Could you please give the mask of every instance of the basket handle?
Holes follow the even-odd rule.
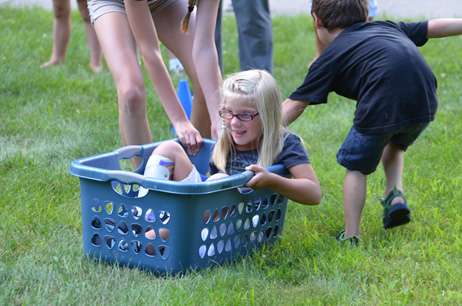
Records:
[[[126,146],[116,150],[114,152],[118,154],[119,155],[119,159],[129,159],[137,155],[142,151],[142,147],[138,145],[129,145],[131,146]]]
[[[137,183],[135,184],[140,184],[144,181],[145,177],[143,175],[133,172],[126,171],[122,170],[109,170],[107,171],[108,179],[111,180],[116,180],[123,183],[128,184]]]

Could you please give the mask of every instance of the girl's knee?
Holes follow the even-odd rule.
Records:
[[[70,19],[71,10],[72,8],[70,3],[59,1],[53,1],[53,12],[56,19],[58,19],[65,18]]]
[[[120,111],[126,114],[133,115],[141,113],[143,114],[146,113],[146,98],[144,90],[141,89],[136,86],[132,86],[127,89],[122,90],[119,99],[119,107]]]
[[[174,141],[166,141],[159,144],[156,148],[153,153],[153,154],[158,155],[160,155],[168,158],[172,160],[175,160],[178,155],[184,153],[184,150],[180,144]]]

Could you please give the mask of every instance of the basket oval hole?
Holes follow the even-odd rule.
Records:
[[[241,201],[238,205],[238,211],[239,215],[241,215],[243,211],[244,205],[243,201],[242,203]]]
[[[228,215],[229,208],[225,206],[225,207],[222,208],[222,219],[226,219]]]
[[[106,203],[105,201],[105,207],[107,214],[111,215],[112,213],[114,208],[114,204],[111,202],[107,201]]]
[[[218,235],[217,227],[215,226],[213,226],[213,227],[210,234],[210,239],[216,239]]]
[[[268,240],[271,236],[272,228],[270,227],[269,226],[266,230],[266,236]]]
[[[225,225],[224,223],[220,225],[220,235],[223,237],[225,235],[227,227],[226,228],[226,223]]]
[[[275,220],[277,221],[280,220],[280,219],[282,215],[281,211],[279,208],[276,214]]]
[[[236,250],[239,248],[241,240],[240,236],[235,236],[234,241],[234,245]]]
[[[209,248],[207,254],[210,258],[211,257],[215,255],[215,247],[213,243],[212,243]]]
[[[213,222],[217,222],[220,218],[220,216],[218,210],[219,209],[216,209],[213,215],[213,219],[212,217]]]
[[[236,230],[239,232],[241,230],[242,224],[242,220],[240,219],[239,218],[236,222]]]
[[[206,240],[208,237],[209,232],[208,228],[203,228],[201,232],[201,237],[203,241],[207,241]]]
[[[206,253],[206,245],[201,245],[199,249],[199,255],[201,259],[204,258],[204,257]]]
[[[132,227],[132,231],[134,236],[136,237],[140,236],[140,235],[142,231],[142,226],[140,224],[134,223],[133,223],[131,227]]]
[[[109,235],[107,235],[105,236],[105,240],[106,246],[110,249],[114,248],[115,242],[116,241],[114,237]]]
[[[121,221],[118,226],[118,231],[120,234],[127,235],[129,231],[128,227],[124,221]]]
[[[148,239],[152,240],[156,239],[156,234],[152,226],[151,226],[147,227],[147,228],[145,232],[145,237]]]
[[[145,253],[146,255],[152,257],[156,256],[156,252],[154,246],[150,243],[146,246]]]
[[[146,212],[145,216],[145,220],[148,222],[155,222],[156,218],[155,219],[155,215],[152,209],[148,209]]]
[[[134,253],[139,254],[141,250],[142,247],[142,243],[140,241],[134,240],[132,242],[132,248],[134,252]]]
[[[260,221],[260,225],[262,225],[266,224],[266,214],[262,214]]]
[[[245,234],[242,240],[242,243],[241,243],[243,247],[247,247],[248,243],[248,236],[249,235]]]
[[[118,209],[118,215],[121,217],[128,217],[128,211],[125,205],[126,204],[121,204]]]
[[[114,229],[115,225],[115,221],[113,219],[109,218],[105,218],[104,223],[105,221],[105,226],[107,230],[107,231],[111,232]]]
[[[166,246],[160,246],[159,248],[159,252],[161,256],[163,259],[167,259],[169,257],[170,253],[170,248]]]
[[[135,220],[139,220],[142,215],[142,209],[140,207],[136,206],[132,206],[131,209],[132,215]]]
[[[272,221],[274,217],[275,211],[271,211],[268,215],[268,222],[272,222]]]
[[[229,238],[227,241],[225,248],[226,253],[227,252],[230,252],[232,249],[231,243],[231,239]]]
[[[234,226],[232,222],[231,222],[228,227],[228,232],[227,230],[228,235],[232,235],[234,232]]]
[[[92,201],[92,205],[91,210],[94,212],[98,212],[98,213],[102,211],[102,207],[100,203],[99,199],[95,198]]]
[[[257,236],[257,234],[254,230],[250,235],[250,242],[251,244],[255,244]]]
[[[91,239],[91,243],[95,246],[97,247],[101,247],[102,243],[101,237],[97,234],[94,234]]]
[[[209,223],[209,222],[211,218],[211,212],[212,211],[208,210],[204,212],[204,222],[205,224]]]
[[[217,248],[218,254],[221,254],[223,252],[224,248],[224,242],[225,241],[221,240],[217,243]]]
[[[264,237],[265,237],[263,232],[261,230],[258,235],[258,242],[261,243],[264,241]]]
[[[246,212],[248,213],[252,212],[253,209],[253,205],[251,200],[249,200],[246,206]]]
[[[244,223],[244,228],[243,226],[244,230],[248,230],[250,227],[250,220],[251,219],[247,218]]]
[[[276,204],[278,199],[278,195],[277,194],[273,194],[271,195],[271,199],[270,201],[271,205],[275,205]]]
[[[124,239],[119,240],[118,249],[123,252],[128,252],[129,246],[128,242]]]
[[[99,218],[95,216],[92,220],[91,222],[91,226],[95,229],[100,229],[102,228],[102,224],[100,219]]]
[[[162,240],[162,241],[166,242],[169,238],[170,234],[170,231],[169,230],[164,228],[160,228],[159,231],[159,235]]]
[[[160,211],[159,214],[159,219],[163,224],[167,224],[169,222],[170,218],[170,213],[167,211]]]
[[[230,213],[229,211],[229,216],[230,218],[235,216],[236,214],[236,207],[234,204],[231,208]]]
[[[252,224],[254,228],[258,226],[260,216],[259,218],[259,215],[256,215],[252,217]]]

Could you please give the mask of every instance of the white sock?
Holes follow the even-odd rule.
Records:
[[[158,179],[163,180],[168,180],[173,176],[174,165],[173,161],[168,158],[164,157],[160,155],[152,155],[149,159],[145,167],[144,176]],[[144,188],[140,186],[139,192],[138,193],[138,197],[143,197],[148,193],[148,189]]]

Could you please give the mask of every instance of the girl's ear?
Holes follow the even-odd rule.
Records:
[[[314,24],[316,28],[316,29],[320,29],[324,26],[323,25],[321,21],[315,13],[312,14],[314,19]]]

